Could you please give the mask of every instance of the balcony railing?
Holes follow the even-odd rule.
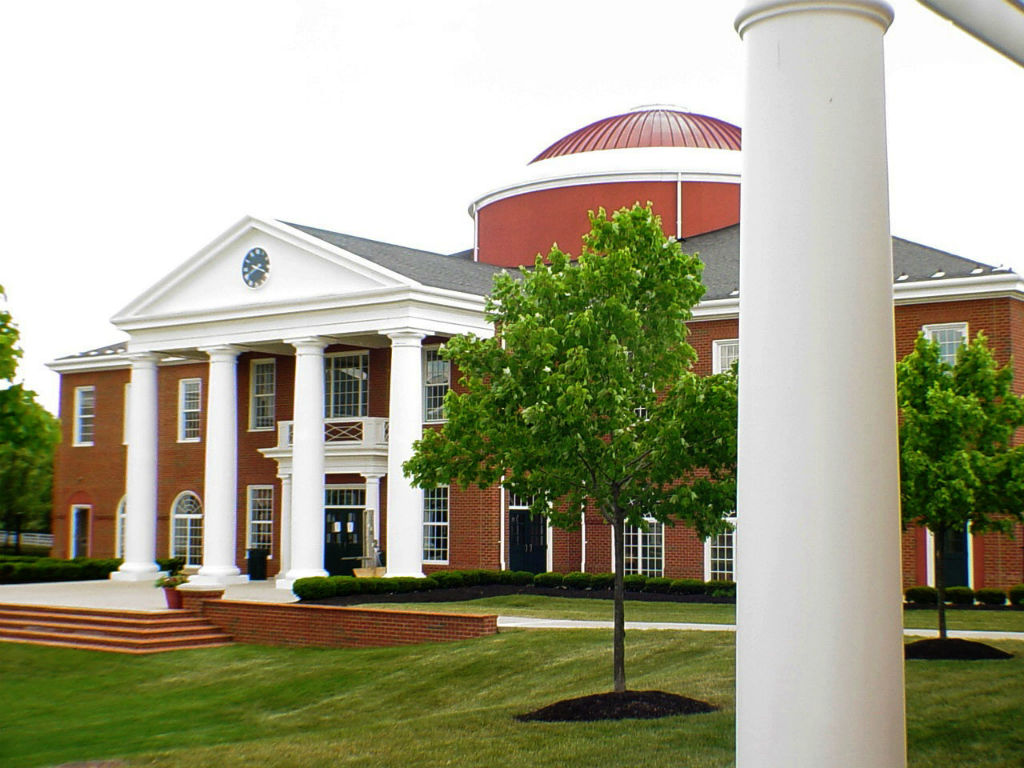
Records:
[[[379,417],[367,417],[363,418],[324,419],[324,445],[340,445],[368,448],[386,446],[389,436],[388,419]],[[279,421],[278,426],[278,448],[290,448],[294,441],[294,421]]]

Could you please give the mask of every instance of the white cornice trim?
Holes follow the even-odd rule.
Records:
[[[486,193],[471,204],[468,209],[471,216],[475,216],[475,212],[490,204],[526,193],[577,186],[625,182],[704,182],[740,184],[740,177],[739,173],[711,172],[662,171],[614,171],[571,174],[552,178],[525,181],[512,184]]]
[[[904,283],[895,283],[893,292],[896,305],[933,302],[1008,297],[1024,300],[1024,278],[1014,272],[1004,272],[978,276],[940,279],[931,283],[921,280]]]

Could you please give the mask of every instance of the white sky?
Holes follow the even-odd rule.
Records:
[[[475,197],[511,180],[541,149],[580,126],[641,104],[670,103],[743,125],[742,44],[731,25],[740,0],[556,0],[481,1],[179,0],[174,3],[103,0],[37,0],[6,4],[0,25],[3,119],[0,123],[0,207],[5,219],[0,275],[26,351],[19,374],[55,412],[58,377],[43,366],[47,360],[122,339],[107,319],[248,212],[440,252],[470,248],[473,234],[466,208]],[[1009,265],[1024,274],[1024,247],[1019,240],[1024,156],[1024,71],[910,0],[893,0],[897,18],[886,37],[892,233],[986,263]]]

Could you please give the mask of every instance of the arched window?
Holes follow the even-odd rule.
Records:
[[[171,557],[184,557],[186,566],[199,566],[202,562],[203,525],[203,514],[202,505],[197,495],[191,492],[182,492],[175,500],[172,507],[171,522]]]
[[[126,497],[122,496],[117,506],[115,515],[116,521],[115,557],[120,558],[124,558],[125,541]]]

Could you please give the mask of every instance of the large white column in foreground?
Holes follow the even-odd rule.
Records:
[[[749,0],[735,22],[746,47],[746,113],[744,130],[740,299],[739,524],[737,635],[737,768],[897,768],[905,765],[897,435],[895,396],[891,247],[888,211],[882,36],[893,18],[888,4],[875,0]]]
[[[190,583],[225,585],[244,581],[236,564],[237,477],[237,348],[226,345],[204,349],[209,354],[209,366],[206,429],[203,548],[203,564],[198,573],[189,579]]]
[[[296,350],[294,402],[293,457],[291,504],[291,549],[290,566],[279,586],[290,586],[289,582],[299,578],[328,575],[324,565],[324,374],[324,350],[327,340],[317,337],[289,340]]]
[[[421,437],[423,417],[422,354],[421,342],[425,335],[422,331],[408,329],[387,334],[392,340],[390,378],[389,414],[387,542],[386,559],[387,576],[422,576],[423,528],[423,491],[412,486],[402,471],[402,464],[413,455],[413,442]]]
[[[129,395],[128,443],[126,469],[126,506],[124,560],[118,571],[109,574],[112,580],[131,581],[143,581],[155,578],[159,568],[155,562],[155,542],[157,503],[157,447],[158,443],[157,414],[158,406],[157,365],[158,357],[152,353],[131,354],[131,384]]]

